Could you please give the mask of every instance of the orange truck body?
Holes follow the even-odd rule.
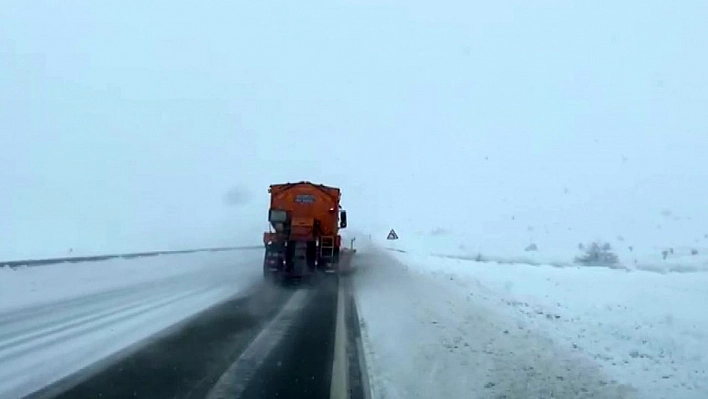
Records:
[[[340,229],[346,227],[346,212],[340,208],[341,192],[339,188],[303,181],[294,183],[274,184],[269,186],[270,204],[268,218],[270,225],[269,231],[264,233],[263,239],[266,249],[264,264],[264,277],[271,278],[305,277],[315,274],[319,271],[336,274],[339,262],[341,242]]]

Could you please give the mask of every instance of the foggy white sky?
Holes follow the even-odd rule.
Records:
[[[366,230],[399,226],[451,226],[480,237],[525,231],[528,225],[554,225],[559,233],[571,225],[578,239],[623,235],[647,241],[683,240],[688,244],[708,230],[707,189],[708,107],[708,5],[705,1],[535,2],[311,1],[291,2],[87,2],[6,2],[0,5],[0,142],[4,160],[0,175],[0,254],[3,258],[52,255],[68,250],[98,252],[259,242],[266,216],[268,183],[307,179],[341,187],[352,225]],[[224,196],[234,186],[244,194],[239,206],[226,206]],[[682,220],[668,220],[659,213],[666,207]]]

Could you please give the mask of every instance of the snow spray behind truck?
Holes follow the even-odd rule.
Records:
[[[343,269],[347,269],[354,251],[342,248],[339,230],[347,227],[347,215],[340,205],[341,193],[339,188],[303,181],[299,182],[269,185],[270,207],[268,215],[269,231],[264,233],[265,254],[263,268],[264,278],[281,281],[291,279],[310,277],[319,273],[337,275]]]

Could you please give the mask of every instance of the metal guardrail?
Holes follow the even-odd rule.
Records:
[[[164,255],[172,255],[193,253],[202,252],[215,252],[243,250],[262,249],[263,245],[256,245],[252,246],[219,247],[215,248],[206,248],[182,250],[155,251],[134,253],[103,255],[85,256],[54,258],[36,259],[5,261],[0,261],[0,267],[38,266],[65,263],[74,263],[103,261],[113,259],[128,259]]]

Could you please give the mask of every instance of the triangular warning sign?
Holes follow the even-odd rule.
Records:
[[[388,240],[397,240],[399,238],[395,231],[392,228],[387,237]]]

